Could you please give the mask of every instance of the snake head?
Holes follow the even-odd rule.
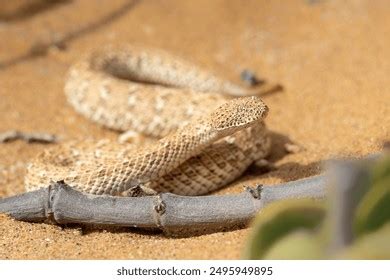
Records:
[[[216,130],[220,132],[225,131],[225,130],[231,132],[231,130],[239,130],[250,126],[257,122],[263,120],[266,116],[268,112],[268,108],[266,104],[258,97],[253,96],[251,97],[246,97],[233,99],[225,103],[211,113],[210,118],[210,125]]]

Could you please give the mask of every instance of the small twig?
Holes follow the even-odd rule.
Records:
[[[282,199],[302,197],[323,198],[325,194],[325,178],[321,175],[274,186],[266,186],[234,195],[186,196],[180,196],[168,193],[164,193],[157,196],[133,197],[120,197],[83,194],[73,189],[62,182],[54,183],[47,188],[7,198],[0,199],[0,212],[8,214],[18,220],[31,221],[41,221],[50,220],[60,224],[72,223],[113,225],[117,226],[161,229],[167,233],[177,235],[212,232],[246,226],[258,211],[273,201]]]
[[[61,4],[70,2],[70,0],[29,0],[25,1],[20,1],[16,2],[17,9],[10,10],[10,9],[4,11],[0,11],[0,20],[5,21],[14,21],[26,19],[31,17],[39,13],[53,8]]]
[[[13,141],[18,140],[23,140],[29,143],[35,142],[42,143],[56,143],[58,140],[57,136],[53,135],[54,134],[42,133],[31,133],[23,132],[15,130],[11,130],[1,133],[0,134],[0,143],[4,143]]]
[[[66,46],[68,44],[76,39],[94,31],[122,16],[137,5],[141,0],[130,0],[125,2],[122,6],[106,15],[101,18],[97,19],[96,21],[87,23],[83,25],[76,30],[70,31],[67,33],[61,34],[56,38],[50,38],[47,40],[39,40],[31,45],[28,51],[20,56],[9,59],[10,60],[0,61],[0,69],[8,67],[30,59],[46,55],[51,48],[55,47],[59,49],[64,49]]]

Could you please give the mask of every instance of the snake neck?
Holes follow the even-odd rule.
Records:
[[[203,149],[224,136],[224,135],[216,131],[210,126],[202,122],[198,122],[195,124],[189,124],[179,129],[174,133],[160,140],[155,144],[140,152],[129,161],[133,163],[131,165],[139,171],[130,178],[128,187],[132,187],[134,184],[144,183],[166,174],[177,167],[182,164],[190,158],[197,155]]]

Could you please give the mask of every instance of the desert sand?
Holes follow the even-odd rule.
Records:
[[[54,133],[64,141],[73,139],[104,138],[117,139],[117,133],[101,127],[78,115],[67,103],[63,92],[64,80],[69,66],[91,48],[111,43],[133,43],[165,49],[199,64],[239,83],[241,70],[249,69],[268,82],[281,85],[283,90],[262,96],[270,109],[266,123],[272,131],[274,144],[269,159],[276,168],[266,173],[252,167],[244,176],[218,193],[240,192],[244,186],[252,186],[258,183],[274,184],[306,177],[320,173],[323,161],[335,156],[361,156],[380,151],[384,143],[390,139],[390,94],[389,90],[390,58],[390,3],[386,0],[353,0],[349,1],[315,0],[274,1],[258,0],[141,1],[127,5],[130,1],[61,1],[60,3],[23,10],[27,1],[14,0],[0,7],[0,132],[13,129]],[[250,229],[245,229],[184,238],[173,238],[152,232],[147,233],[128,229],[94,228],[77,226],[61,227],[54,225],[19,222],[3,215],[0,219],[0,259],[238,259]],[[28,144],[21,141],[0,144],[0,197],[24,193],[23,180],[26,165],[32,157],[49,146],[42,144]],[[296,153],[287,153],[284,148],[285,143],[293,143],[302,148]],[[57,45],[46,49],[47,44],[55,41]],[[106,16],[118,10],[111,18]]]

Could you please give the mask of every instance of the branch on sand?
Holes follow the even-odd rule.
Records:
[[[242,227],[246,226],[258,211],[273,201],[291,198],[309,197],[319,199],[325,197],[325,179],[324,175],[320,175],[304,179],[272,186],[259,186],[255,188],[247,188],[243,193],[232,195],[217,195],[190,197],[165,193],[155,196],[133,197],[120,197],[84,194],[73,189],[62,182],[53,183],[49,187],[11,197],[0,199],[0,212],[7,213],[12,217],[18,220],[36,222],[49,221],[59,224],[75,224],[110,225],[126,227],[161,229],[169,235],[200,234]]]
[[[304,198],[323,199],[327,194],[327,185],[333,185],[343,193],[356,180],[356,175],[361,168],[359,162],[340,160],[327,162],[329,167],[325,174],[271,186],[264,186],[260,185],[255,188],[247,188],[243,193],[232,195],[182,196],[166,193],[152,196],[132,197],[126,197],[84,194],[75,190],[63,182],[56,182],[45,188],[11,197],[0,199],[0,213],[6,213],[18,220],[34,222],[50,221],[59,224],[75,224],[106,225],[155,229],[159,229],[170,235],[202,234],[247,226],[254,216],[263,208],[274,201],[295,198]],[[345,232],[343,223],[351,218],[347,216],[342,216],[334,222],[338,225],[339,235],[343,238],[333,241],[337,246],[348,241],[349,233]],[[346,192],[338,203],[335,210],[342,211],[346,204],[351,205],[350,192]],[[365,162],[369,163],[379,158],[382,154],[373,154],[365,157]]]

